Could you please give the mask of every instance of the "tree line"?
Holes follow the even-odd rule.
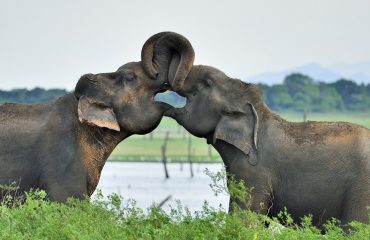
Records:
[[[275,111],[307,111],[316,112],[339,111],[365,111],[370,110],[370,84],[358,84],[348,79],[340,79],[333,83],[328,83],[316,81],[309,76],[298,73],[287,75],[282,84],[269,85],[265,84],[258,84],[263,92],[264,98],[268,106]],[[31,90],[23,89],[16,89],[9,91],[0,91],[0,103],[9,102],[17,102],[30,104],[44,102],[55,99],[67,93],[65,89],[52,89],[46,90],[42,88],[35,88]],[[167,92],[157,96],[156,99],[178,107],[185,104],[185,99],[176,94]]]
[[[315,112],[340,111],[363,111],[370,110],[370,84],[358,84],[353,81],[346,79],[340,79],[333,83],[327,83],[316,81],[309,76],[297,73],[286,76],[283,83],[270,86],[263,84],[259,84],[259,85],[263,92],[266,103],[271,108],[276,111],[288,110],[297,111],[303,111],[303,110]]]
[[[23,103],[30,104],[39,103],[48,101],[53,100],[60,97],[60,96],[64,95],[69,92],[63,89],[52,89],[46,90],[42,88],[35,88],[30,90],[26,89],[15,89],[10,91],[6,91],[0,90],[0,103],[11,102]]]

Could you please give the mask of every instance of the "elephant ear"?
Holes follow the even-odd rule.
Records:
[[[213,144],[218,139],[222,140],[234,146],[240,150],[248,156],[248,160],[251,165],[257,165],[257,146],[258,122],[258,116],[256,111],[252,104],[248,103],[244,112],[236,112],[228,114],[223,115],[217,125],[214,133],[213,140]]]
[[[81,123],[99,127],[111,129],[119,132],[120,128],[115,115],[112,108],[110,108],[98,103],[92,99],[86,96],[80,96],[78,104],[78,112],[79,120]]]

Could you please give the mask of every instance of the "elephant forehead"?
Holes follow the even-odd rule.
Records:
[[[126,69],[131,69],[136,70],[134,69],[138,66],[136,65],[140,65],[139,62],[131,62],[127,63],[118,68],[117,72],[118,71],[124,71]]]
[[[218,83],[213,86],[211,91],[209,95],[210,100],[214,103],[212,104],[217,104],[220,106],[227,107],[231,107],[237,103],[235,102],[243,102],[243,95],[237,94],[236,91],[230,91],[230,88],[227,88],[227,86]]]
[[[130,68],[135,74],[137,79],[144,79],[148,78],[144,71],[144,70],[141,64],[139,63],[135,63],[130,66]]]

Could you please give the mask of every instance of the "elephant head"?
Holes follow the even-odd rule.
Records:
[[[171,74],[172,79],[185,79],[191,68],[194,58],[194,52],[188,40],[182,36],[178,34],[170,32],[163,32],[155,35],[148,39],[144,45],[141,54],[142,58],[140,62],[131,62],[121,66],[116,72],[83,75],[77,84],[75,90],[75,94],[78,100],[78,113],[80,122],[86,124],[131,134],[144,134],[150,132],[159,124],[164,112],[172,107],[165,103],[155,101],[154,96],[158,93],[166,90],[168,75]]]
[[[173,108],[165,112],[165,115],[173,118],[192,134],[198,137],[202,137],[207,138],[208,143],[215,144],[219,139],[241,150],[245,154],[249,155],[249,162],[253,165],[257,164],[257,159],[256,155],[258,145],[259,109],[264,109],[264,103],[260,92],[257,86],[245,83],[239,80],[230,78],[221,71],[212,67],[198,65],[200,66],[194,66],[182,84],[182,88],[175,91],[187,99],[186,105],[182,108]]]

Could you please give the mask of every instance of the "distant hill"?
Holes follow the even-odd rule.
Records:
[[[329,67],[329,68],[345,77],[345,78],[352,79],[358,83],[364,82],[365,83],[370,83],[370,61],[366,61],[368,62],[363,62],[351,64],[346,63],[344,64],[338,64],[330,66]]]
[[[262,83],[270,85],[277,84],[281,84],[285,78],[287,76],[294,73],[299,73],[307,75],[318,81],[330,83],[342,78],[350,79],[358,84],[364,83],[366,84],[370,83],[370,61],[368,62],[364,62],[353,64],[338,64],[327,67],[324,67],[318,64],[313,63],[300,66],[289,69],[279,71],[275,71],[267,72],[259,74],[249,77],[245,79],[247,82]]]

